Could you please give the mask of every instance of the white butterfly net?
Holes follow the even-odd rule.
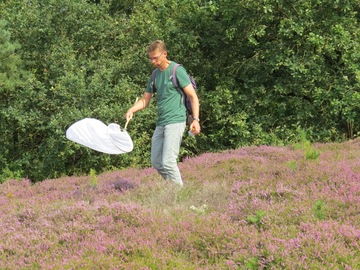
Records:
[[[86,118],[81,120],[74,123],[67,129],[66,134],[67,139],[85,146],[97,151],[109,154],[119,154],[131,152],[133,149],[133,143],[131,138],[124,128],[122,131],[121,128],[118,124],[112,123],[107,126],[99,120],[91,118]]]

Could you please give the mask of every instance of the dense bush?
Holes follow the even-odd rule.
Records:
[[[357,136],[360,130],[359,59],[359,2],[354,0],[343,2],[330,0],[307,1],[251,0],[232,1],[228,0],[204,1],[183,0],[121,1],[100,1],[10,0],[0,2],[0,42],[1,112],[0,163],[2,179],[10,175],[26,176],[35,181],[51,177],[89,172],[91,168],[98,171],[131,166],[148,166],[151,133],[156,119],[156,111],[153,105],[146,111],[139,113],[129,126],[129,131],[134,140],[135,150],[130,155],[111,156],[97,153],[66,140],[65,131],[70,124],[85,117],[95,117],[106,123],[115,122],[122,124],[125,111],[142,92],[152,68],[143,49],[152,39],[164,39],[168,45],[170,59],[182,63],[197,80],[201,102],[202,135],[195,139],[185,138],[181,157],[253,144],[286,144],[294,139],[299,128],[306,130],[311,141],[332,141]]]

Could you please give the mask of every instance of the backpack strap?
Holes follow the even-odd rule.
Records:
[[[177,68],[182,64],[176,63],[175,63],[174,67],[172,69],[172,73],[171,77],[173,85],[177,88],[179,88],[178,79],[177,81],[176,72]]]
[[[179,93],[180,93],[181,97],[181,103],[184,104],[185,104],[185,94],[184,90],[180,87],[176,76],[176,72],[177,68],[182,64],[176,63],[172,69],[171,79],[173,84]]]
[[[158,68],[154,69],[151,75],[151,83],[150,85],[152,93],[154,93],[154,88],[156,91],[155,84],[155,80],[156,74],[158,69],[156,69]]]

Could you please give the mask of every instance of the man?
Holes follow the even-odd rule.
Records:
[[[125,115],[126,120],[132,119],[134,113],[144,109],[148,106],[153,95],[153,91],[157,92],[156,96],[157,100],[158,118],[152,139],[151,152],[151,164],[165,180],[169,180],[183,187],[182,178],[177,163],[182,138],[186,125],[186,110],[181,93],[173,86],[171,78],[172,68],[176,63],[167,59],[166,44],[160,40],[154,40],[146,49],[148,56],[154,67],[158,69],[156,73],[153,88],[151,81],[151,76],[148,80],[147,86],[142,98],[131,107]],[[200,133],[199,112],[199,100],[185,69],[180,65],[175,72],[180,86],[190,99],[193,114],[192,121],[189,128],[195,136]]]

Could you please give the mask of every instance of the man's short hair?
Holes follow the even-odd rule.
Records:
[[[157,51],[162,51],[160,52],[166,51],[166,46],[164,41],[160,40],[156,40],[152,42],[146,47],[146,52],[149,53],[151,53]]]

